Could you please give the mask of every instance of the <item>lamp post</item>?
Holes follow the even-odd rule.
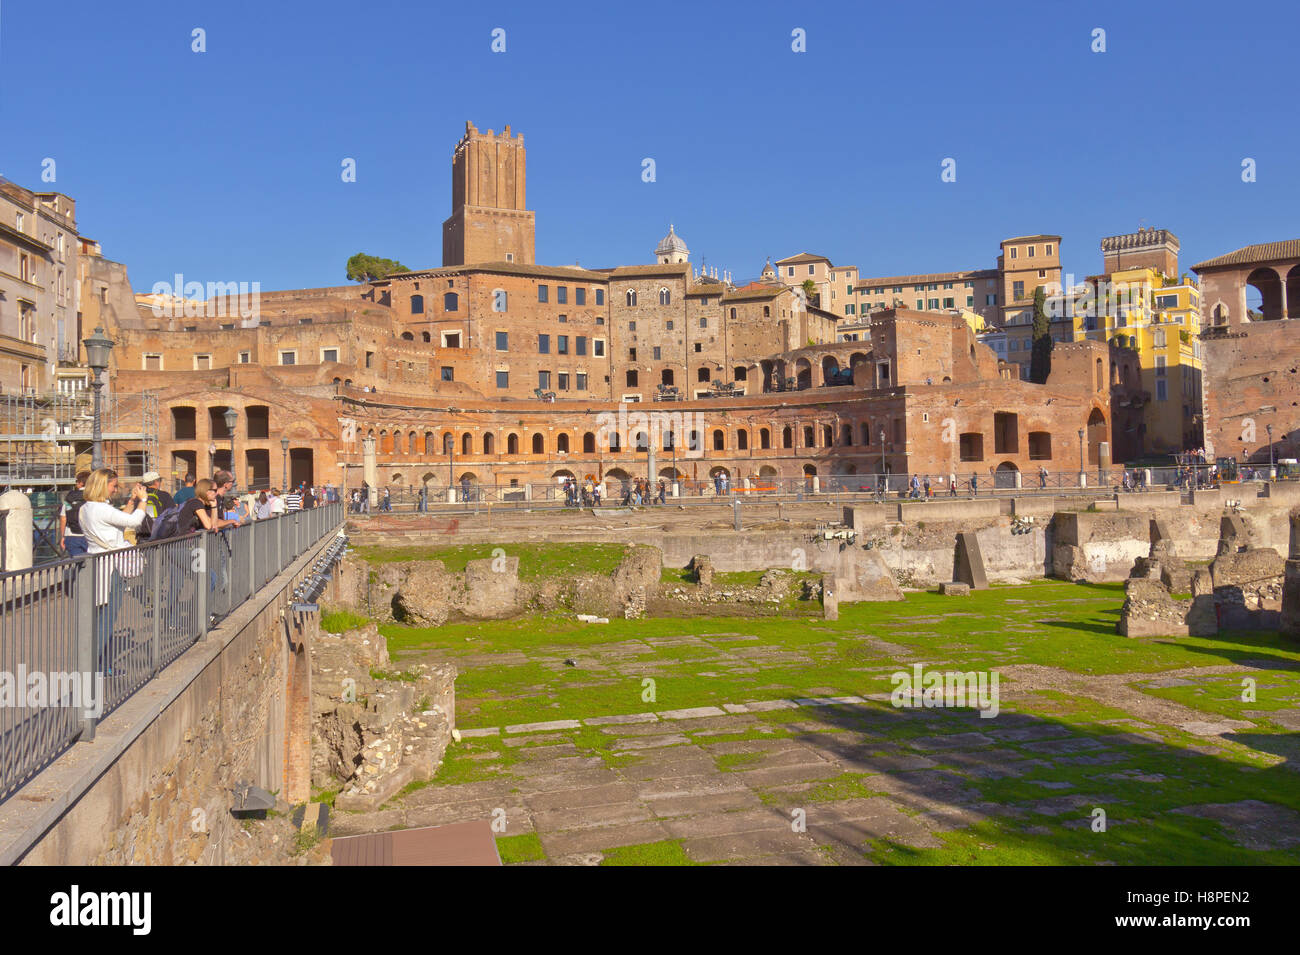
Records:
[[[886,451],[885,446],[886,434],[883,428],[881,428],[878,435],[881,448],[881,455],[882,459],[881,474],[883,478],[886,474]]]
[[[92,468],[98,470],[104,467],[102,441],[101,410],[103,381],[102,374],[108,369],[110,353],[115,343],[105,335],[103,327],[96,327],[94,334],[83,341],[87,356],[87,362],[92,371],[93,407],[92,442]]]
[[[228,429],[230,440],[230,471],[235,480],[237,487],[239,482],[236,470],[235,447],[235,434],[238,418],[238,412],[232,407],[228,407],[223,414],[223,418]]]
[[[1082,487],[1085,472],[1084,451],[1084,441],[1085,431],[1081,427],[1078,431],[1080,454],[1080,466],[1079,473],[1080,479],[1079,483]]]
[[[1274,449],[1272,439],[1272,428],[1271,424],[1266,424],[1266,431],[1269,443],[1270,461],[1270,467],[1269,476],[1270,480],[1274,480],[1275,474]]]
[[[280,442],[282,449],[282,475],[284,492],[287,494],[289,490],[289,478],[287,466],[287,453],[290,445],[290,441],[287,437],[283,437]]]

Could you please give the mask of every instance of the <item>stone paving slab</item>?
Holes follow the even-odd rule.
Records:
[[[808,834],[792,832],[788,821],[783,820],[783,827],[763,830],[754,830],[710,836],[691,837],[683,839],[682,848],[691,859],[700,862],[713,862],[730,860],[748,862],[755,859],[776,854],[787,855],[791,853],[817,853],[816,843]]]
[[[463,729],[459,730],[462,738],[494,737],[499,735],[500,731],[500,727],[481,727],[483,728]]]
[[[724,712],[720,707],[707,706],[663,711],[658,711],[659,718],[667,720],[688,720],[706,717],[725,716]]]
[[[540,812],[564,808],[577,808],[631,802],[637,801],[641,788],[631,782],[615,781],[580,789],[531,794],[523,797],[526,804],[531,810]]]
[[[691,741],[683,734],[661,734],[653,736],[626,738],[615,741],[611,748],[614,751],[640,750],[685,744]]]
[[[568,808],[559,808],[533,813],[533,822],[538,832],[554,831],[559,832],[600,827],[623,826],[655,818],[650,811],[637,803],[621,802],[617,803]]]
[[[656,713],[648,712],[646,713],[632,714],[620,716],[609,716],[588,718],[582,721],[588,726],[600,726],[626,724],[636,724],[657,722],[659,717]]]
[[[758,796],[746,787],[721,792],[707,793],[659,794],[655,796],[641,796],[654,814],[662,819],[676,816],[759,808],[763,804]]]
[[[656,820],[619,825],[557,832],[539,832],[543,847],[549,857],[553,857],[583,852],[590,852],[631,845],[661,841],[670,837],[663,825]]]
[[[577,720],[555,720],[557,721],[540,722],[505,726],[505,732],[513,734],[518,733],[527,733],[580,728],[581,722]]]

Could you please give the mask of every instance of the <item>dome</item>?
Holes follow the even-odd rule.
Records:
[[[684,262],[689,254],[689,250],[685,243],[675,232],[671,223],[670,231],[661,241],[655,251],[656,258],[661,262]]]

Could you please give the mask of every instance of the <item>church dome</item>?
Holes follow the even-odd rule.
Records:
[[[675,263],[686,262],[689,250],[685,243],[675,232],[671,223],[670,231],[661,241],[656,248],[655,253],[657,260],[662,263]]]

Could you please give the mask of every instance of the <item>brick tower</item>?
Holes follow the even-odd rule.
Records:
[[[490,129],[484,134],[467,121],[465,134],[455,149],[452,173],[452,214],[443,224],[443,266],[495,262],[511,262],[517,264],[534,264],[535,214],[525,208],[526,156],[522,135],[512,136],[509,124],[500,135]]]

